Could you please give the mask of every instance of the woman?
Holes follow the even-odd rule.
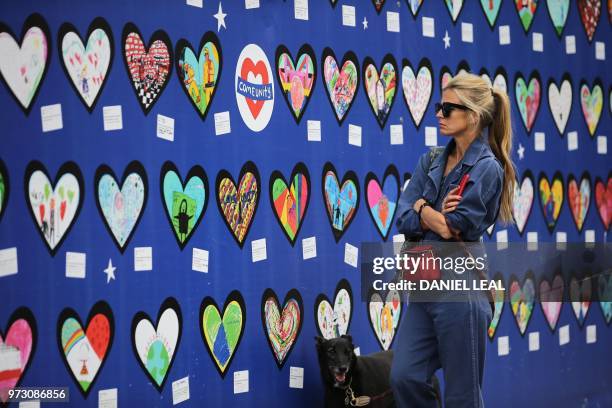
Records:
[[[506,93],[493,88],[481,77],[470,74],[461,74],[449,81],[443,90],[442,104],[436,104],[436,116],[439,122],[440,134],[452,137],[443,152],[431,161],[430,151],[421,156],[410,182],[400,197],[397,224],[398,230],[411,240],[481,242],[484,231],[498,219],[506,224],[512,222],[512,200],[516,177],[514,166],[511,160],[512,142],[510,103]],[[463,302],[410,302],[395,346],[391,380],[398,407],[438,407],[430,378],[439,367],[444,371],[444,399],[446,408],[469,407],[484,407],[481,389],[488,327],[493,314],[485,291],[474,291]],[[457,195],[460,179],[469,172],[469,178],[461,195]]]

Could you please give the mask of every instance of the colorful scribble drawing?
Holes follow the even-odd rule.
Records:
[[[522,77],[516,81],[515,88],[518,107],[524,124],[528,132],[532,129],[539,108],[541,95],[540,83],[538,79],[532,78],[530,81],[528,86]]]
[[[581,102],[581,106],[584,117],[587,124],[590,136],[594,136],[598,125],[603,108],[603,92],[601,86],[598,84],[594,85],[591,92],[586,84],[582,84],[580,90]]]
[[[300,226],[305,212],[308,199],[308,181],[305,175],[298,173],[294,177],[289,188],[282,179],[278,178],[273,182],[272,191],[272,196],[274,208],[284,230],[291,241],[295,240],[299,226]]]
[[[544,216],[548,228],[551,232],[555,226],[561,210],[561,206],[563,202],[564,197],[563,182],[558,178],[553,177],[552,187],[545,177],[540,179],[540,183],[539,188],[541,204]]]
[[[8,328],[6,332],[0,334],[0,404],[6,405],[9,397],[9,391],[15,388],[20,382],[31,361],[36,343],[36,323],[34,317],[29,309],[23,307],[16,310],[10,318]]]
[[[324,71],[325,80],[332,104],[334,107],[336,115],[340,122],[348,111],[354,98],[358,83],[358,74],[356,65],[350,60],[345,61],[340,71],[337,62],[333,56],[329,56],[325,58]]]
[[[312,58],[307,53],[300,55],[295,67],[290,55],[285,52],[280,55],[278,61],[278,73],[280,80],[282,89],[288,99],[293,114],[295,118],[300,118],[311,94],[315,79],[315,70]]]
[[[278,363],[282,365],[297,338],[301,323],[300,307],[297,300],[292,298],[287,301],[281,313],[275,298],[271,297],[265,301],[264,311],[266,332],[275,357]]]
[[[340,190],[336,174],[332,171],[327,171],[325,178],[325,200],[328,212],[331,216],[333,228],[342,232],[352,218],[356,209],[358,193],[354,182],[351,180],[346,181]]]
[[[511,307],[521,334],[524,335],[528,324],[532,314],[535,296],[535,289],[533,279],[527,278],[524,282],[522,289],[517,281],[513,281],[510,288],[510,299]]]
[[[246,172],[240,181],[238,191],[230,178],[224,178],[219,185],[219,199],[224,217],[227,221],[230,228],[236,238],[239,242],[243,242],[249,227],[256,208],[258,191],[257,181],[255,175],[250,172]]]

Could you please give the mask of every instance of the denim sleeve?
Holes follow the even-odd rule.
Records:
[[[464,189],[461,200],[454,211],[446,214],[447,220],[453,229],[459,230],[462,237],[473,235],[475,232],[480,233],[480,229],[484,229],[490,225],[482,226],[488,213],[497,213],[499,202],[502,193],[504,172],[500,164],[494,159],[477,163],[470,173],[470,178]]]
[[[399,200],[396,224],[398,232],[405,234],[406,238],[420,238],[424,233],[421,227],[420,220],[416,211],[412,208],[414,204],[422,195],[427,177],[427,170],[429,166],[428,152],[421,156],[408,185],[401,195]]]

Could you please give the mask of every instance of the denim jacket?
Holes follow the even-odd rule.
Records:
[[[404,234],[407,239],[418,239],[438,241],[453,241],[453,239],[445,239],[431,230],[423,231],[417,212],[412,207],[417,200],[422,197],[432,204],[433,209],[441,212],[442,202],[450,190],[458,185],[464,174],[469,173],[470,177],[463,191],[462,198],[454,211],[446,214],[450,224],[454,229],[459,230],[464,241],[479,241],[486,229],[496,221],[499,211],[504,178],[503,167],[491,150],[488,140],[488,132],[485,131],[473,140],[462,159],[442,181],[448,156],[455,143],[455,138],[451,139],[441,155],[440,153],[431,164],[429,151],[421,156],[409,184],[400,196],[396,224],[398,231]]]

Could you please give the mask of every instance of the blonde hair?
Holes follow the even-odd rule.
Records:
[[[462,104],[469,108],[468,115],[468,123],[472,126],[477,128],[479,132],[488,126],[489,132],[489,143],[492,151],[501,164],[504,171],[504,181],[498,218],[505,224],[513,223],[513,201],[516,178],[515,168],[511,158],[513,134],[511,120],[511,107],[509,98],[506,92],[490,86],[486,80],[475,74],[461,73],[449,81],[442,90],[454,90]]]

